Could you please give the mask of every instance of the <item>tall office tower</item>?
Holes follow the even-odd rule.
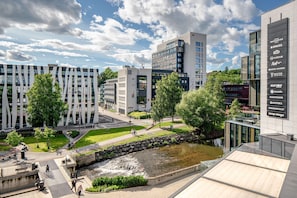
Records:
[[[206,36],[207,35],[193,32],[189,32],[176,38],[165,42],[157,46],[157,52],[153,53],[152,57],[153,81],[153,87],[156,80],[158,80],[161,76],[166,75],[171,72],[178,72],[180,76],[180,81],[182,85],[185,90],[193,90],[203,86],[206,80]]]
[[[249,96],[249,106],[255,107],[259,107],[260,105],[260,76],[261,54],[261,31],[259,30],[254,32],[250,33],[249,46],[249,56],[242,57],[241,60],[241,78],[243,81],[247,81],[250,87]]]
[[[58,125],[59,126],[66,126],[70,124],[77,124],[98,123],[98,94],[97,77],[100,72],[96,69],[60,66],[56,65],[41,66],[21,65],[12,65],[0,64],[0,99],[1,103],[0,114],[0,129],[15,128],[21,128],[31,126],[27,121],[28,115],[26,114],[27,98],[26,94],[34,82],[34,75],[39,74],[50,73],[59,85],[62,91],[62,99],[68,106],[68,110],[62,118]]]

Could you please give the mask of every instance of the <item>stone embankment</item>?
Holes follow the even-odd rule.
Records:
[[[155,148],[173,144],[179,144],[184,142],[193,143],[201,143],[201,141],[199,137],[196,133],[186,133],[184,134],[177,134],[169,136],[159,137],[149,139],[140,141],[117,146],[112,146],[112,147],[105,150],[99,151],[92,154],[86,155],[81,155],[76,157],[76,161],[78,169],[80,167],[81,167],[89,165],[94,163],[121,156],[131,153],[147,149]]]

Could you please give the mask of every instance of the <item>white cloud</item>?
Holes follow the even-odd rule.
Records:
[[[97,15],[93,15],[94,21],[97,23],[99,23],[103,21],[103,18],[102,17]]]
[[[6,59],[12,61],[16,61],[23,62],[32,61],[36,59],[34,56],[31,56],[27,54],[24,54],[23,52],[15,50],[7,50],[6,55]]]
[[[223,3],[224,7],[230,12],[229,19],[230,20],[240,20],[246,22],[250,22],[254,16],[255,16],[260,13],[259,12],[256,7],[252,1],[253,0],[224,0]]]
[[[6,55],[5,51],[1,50],[0,51],[0,59],[4,59],[6,56]]]
[[[122,20],[138,24],[145,24],[153,31],[155,38],[160,41],[165,40],[184,33],[191,31],[207,34],[207,41],[210,46],[220,46],[220,51],[233,52],[236,47],[240,46],[243,40],[248,38],[248,35],[251,30],[259,29],[254,25],[250,24],[249,22],[260,13],[251,0],[225,0],[220,4],[212,0],[183,0],[179,1],[171,0],[166,0],[162,1],[158,0],[140,0],[135,2],[134,0],[122,0],[117,13]],[[161,43],[152,41],[150,48],[154,50],[156,45]],[[224,60],[210,59],[211,61],[222,62]]]
[[[134,52],[129,50],[123,49],[118,49],[115,54],[111,55],[111,57],[113,57],[122,62],[123,62],[128,65],[141,66],[151,66],[151,51],[149,50],[145,50]]]
[[[75,0],[62,1],[58,0],[45,1],[43,0],[20,0],[16,1],[0,1],[0,6],[1,10],[0,15],[0,34],[3,34],[6,28],[12,27],[16,27],[22,29],[27,29],[39,31],[46,31],[58,33],[78,33],[71,30],[71,25],[80,23],[81,17],[81,5]]]

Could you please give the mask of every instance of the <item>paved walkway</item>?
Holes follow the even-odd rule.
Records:
[[[26,152],[26,162],[40,162],[40,173],[44,178],[47,189],[46,191],[36,191],[20,194],[12,197],[29,198],[42,197],[40,198],[59,197],[68,198],[78,196],[70,189],[71,185],[71,179],[66,173],[61,163],[62,159],[65,159],[65,156],[74,154],[78,152],[83,152],[99,148],[99,147],[113,144],[130,138],[134,136],[135,135],[131,134],[115,138],[74,150],[67,150],[68,145],[66,145],[56,153],[48,153]],[[145,198],[148,197],[167,197],[191,180],[196,175],[189,175],[184,178],[166,183],[161,185],[140,187],[127,189],[115,192],[105,193],[94,193],[96,194],[88,193],[83,191],[83,197],[107,197],[111,198],[120,197],[124,198],[139,197]],[[114,123],[103,123],[95,126],[95,128],[111,128],[123,126],[138,125],[145,125],[150,126],[152,122],[151,120],[143,120],[131,119],[125,116],[108,111],[101,110],[102,113],[113,118]],[[78,127],[80,132],[80,135],[74,139],[68,136],[71,143],[74,143],[84,136],[91,129],[89,128]],[[84,189],[91,186],[91,181],[86,177],[80,177],[77,184],[77,188],[81,184]],[[159,128],[149,130],[145,129],[137,131],[137,135],[140,135],[154,133],[160,130]],[[14,165],[15,163],[12,159],[4,164],[2,163],[0,167]],[[71,129],[65,127],[62,132],[67,136],[66,132]],[[45,172],[46,163],[50,168],[50,172]],[[174,127],[182,126],[184,124],[178,124]]]

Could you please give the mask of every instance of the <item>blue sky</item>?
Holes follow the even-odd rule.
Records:
[[[248,51],[248,37],[250,32],[260,29],[260,14],[289,2],[289,0],[171,0],[52,0],[14,0],[12,1],[0,1],[0,63],[5,64],[41,65],[54,64],[84,67],[96,67],[102,72],[107,66],[116,71],[124,65],[133,65],[137,67],[151,68],[151,54],[156,51],[156,46],[164,40],[170,39],[190,31],[207,34],[207,71],[218,70],[223,70],[227,67],[232,68],[240,68],[240,57],[247,55]]]

